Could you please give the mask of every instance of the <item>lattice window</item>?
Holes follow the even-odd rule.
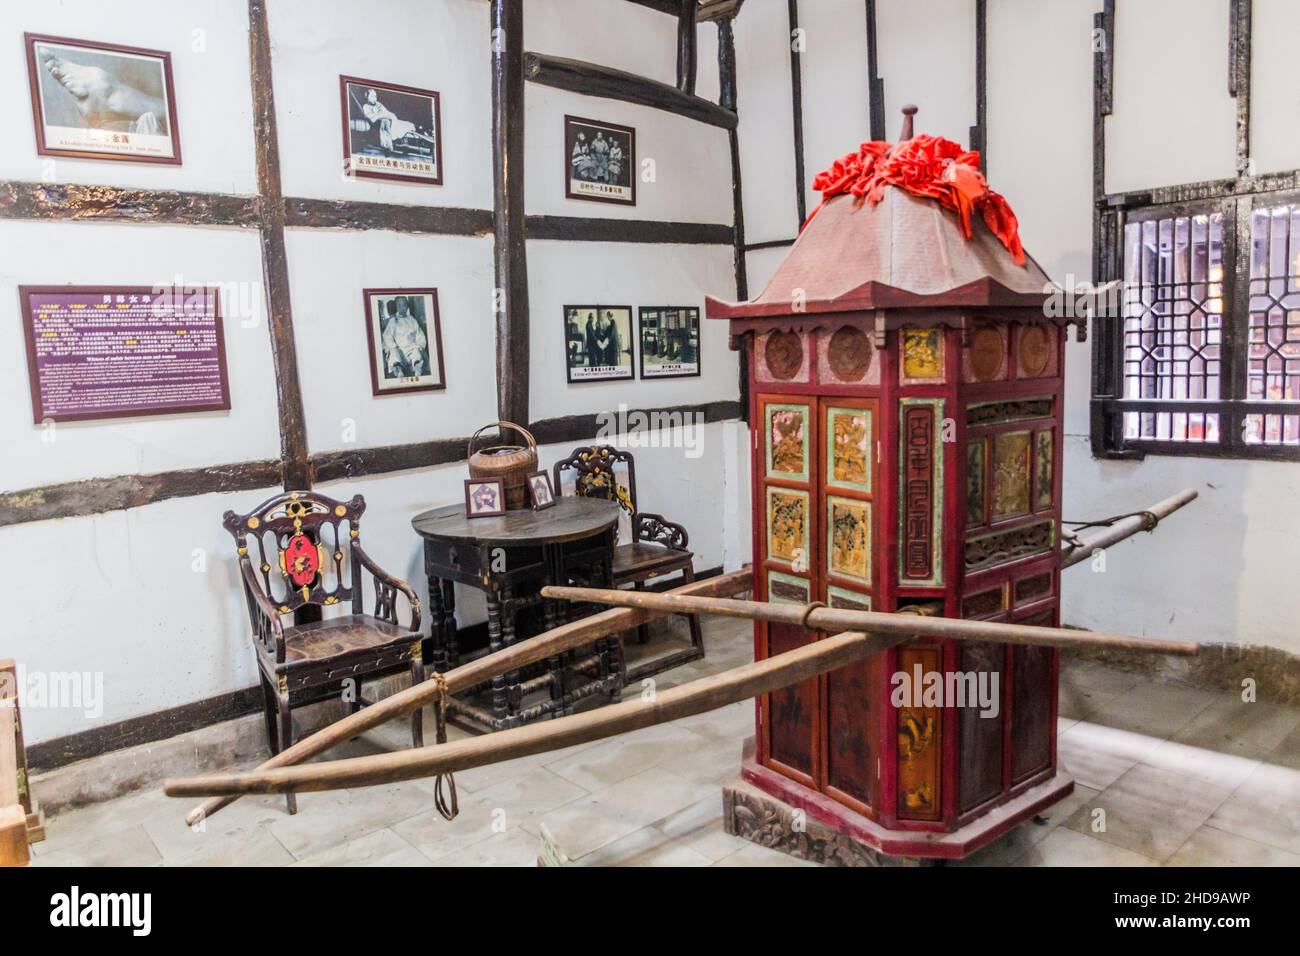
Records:
[[[1123,396],[1128,399],[1215,400],[1220,398],[1223,339],[1223,216],[1217,213],[1147,219],[1125,225],[1125,295],[1123,319]],[[1124,434],[1127,439],[1194,442],[1219,442],[1221,421],[1216,413],[1166,410],[1124,413]]]
[[[1095,357],[1094,430],[1100,450],[1109,453],[1153,453],[1300,459],[1300,196],[1263,190],[1215,199],[1129,207],[1103,213],[1103,272],[1123,280],[1122,299],[1108,317],[1097,320],[1101,350]]]
[[[1269,401],[1300,400],[1300,234],[1300,204],[1288,203],[1253,209],[1251,219],[1249,323],[1246,398]],[[1245,415],[1244,441],[1249,444],[1278,445],[1300,445],[1300,414],[1264,413]]]

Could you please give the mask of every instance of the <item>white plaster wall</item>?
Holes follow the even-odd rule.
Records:
[[[943,137],[969,146],[969,128],[976,122],[975,61],[975,3],[971,0],[878,0],[877,8],[877,53],[884,84],[885,139],[896,143],[902,123],[901,106],[911,103],[919,106],[913,131]]]
[[[1300,33],[1300,5],[1291,0],[1255,0],[1252,4],[1252,66],[1250,155],[1257,174],[1300,167],[1300,73],[1295,68],[1295,39]]]
[[[730,224],[733,213],[728,135],[725,130],[652,108],[529,84],[526,89],[525,207],[528,215],[542,215]],[[636,202],[634,206],[565,198],[567,174],[564,121],[566,114],[633,127],[636,131]]]
[[[738,138],[740,146],[746,242],[751,244],[794,238],[800,225],[796,201],[791,90],[789,23],[787,5],[779,0],[748,0],[734,24],[737,68]],[[805,132],[811,127],[806,113]]]
[[[487,4],[476,0],[442,0],[432,3],[413,3],[408,0],[369,0],[364,4],[342,0],[272,0],[267,9],[274,55],[273,72],[284,195],[421,205],[491,208],[492,180],[490,75],[491,39]],[[339,75],[345,75],[439,91],[444,154],[444,184],[437,186],[343,176]]]
[[[409,443],[469,434],[470,423],[494,420],[496,406],[492,239],[312,229],[287,231],[286,239],[294,317],[294,331],[310,452]],[[437,288],[446,389],[372,396],[363,288]]]
[[[279,457],[279,445],[274,376],[262,295],[258,234],[252,230],[96,223],[9,222],[0,223],[0,370],[0,436],[7,454],[0,486],[7,490],[100,476],[155,472],[213,464]],[[182,284],[214,284],[220,286],[231,399],[230,411],[60,423],[50,428],[34,424],[17,285],[51,284],[170,286],[179,274]]]
[[[88,183],[147,188],[239,193],[256,192],[255,162],[248,55],[247,5],[219,0],[175,0],[166,4],[134,2],[114,4],[114,15],[106,15],[102,0],[62,0],[37,4],[5,4],[4,19],[9,37],[0,47],[0,74],[14,110],[0,143],[0,179],[62,183]],[[170,52],[183,165],[177,166],[37,156],[23,32],[110,43]]]
[[[1146,0],[1140,3],[1118,3],[1116,9],[1112,115],[1106,118],[1106,189],[1114,192],[1234,176],[1235,160],[1235,100],[1228,95],[1229,0]]]
[[[867,48],[867,27],[864,4],[858,0],[815,0],[799,4],[799,23],[804,32],[805,48],[801,56],[802,99],[804,110],[803,138],[806,176],[805,201],[808,212],[814,210],[822,197],[811,188],[813,178],[837,159],[856,150],[859,144],[870,139]],[[831,112],[838,118],[834,124],[824,120]],[[809,122],[815,114],[818,122]]]
[[[10,603],[1,643],[4,656],[16,659],[30,672],[102,674],[103,713],[88,717],[83,709],[24,706],[23,717],[28,744],[204,699],[257,683],[257,672],[247,633],[247,618],[233,560],[233,541],[220,524],[225,509],[248,511],[275,491],[269,490],[170,500],[142,508],[0,528],[0,573],[8,594],[22,597]]]
[[[623,402],[631,408],[653,408],[736,398],[738,393],[738,359],[727,347],[727,323],[704,319],[704,296],[708,294],[733,299],[735,291],[731,246],[533,241],[528,243],[531,325],[530,348],[530,409],[534,420],[605,410],[616,411]],[[566,383],[563,306],[581,304],[632,305],[634,339],[638,307],[660,305],[698,306],[701,311],[701,377]],[[639,350],[633,360],[639,376]]]

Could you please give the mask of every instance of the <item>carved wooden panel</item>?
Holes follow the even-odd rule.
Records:
[[[1006,380],[1008,363],[1008,335],[1007,326],[1000,324],[979,325],[972,331],[969,345],[962,352],[962,381],[969,383],[979,383]]]
[[[860,594],[848,589],[836,586],[828,586],[827,591],[827,603],[831,608],[872,611],[872,598],[868,595]]]
[[[780,572],[772,571],[767,574],[767,588],[768,600],[773,603],[798,604],[810,603],[809,582],[802,578]]]
[[[1054,433],[1050,430],[1042,430],[1035,433],[1035,477],[1034,510],[1041,511],[1052,508],[1054,501]]]
[[[971,404],[967,410],[967,426],[972,427],[1051,417],[1054,409],[1054,400],[1050,397],[1017,399]]]
[[[1054,522],[1047,520],[974,537],[967,540],[964,551],[965,568],[968,573],[1003,563],[1050,552],[1055,543]]]
[[[987,447],[988,443],[986,438],[969,438],[966,450],[966,473],[965,477],[966,499],[966,522],[968,527],[976,527],[984,524],[988,521],[986,468],[987,466]]]
[[[830,672],[826,679],[827,710],[826,785],[867,807],[876,807],[878,778],[877,774],[879,713],[877,697],[881,683],[877,678],[880,655]]]
[[[905,385],[942,383],[944,379],[944,328],[904,328],[900,336],[900,382]]]
[[[854,326],[847,325],[833,331],[822,330],[817,333],[818,381],[826,384],[845,385],[856,384],[878,386],[880,381],[880,364],[869,334]]]
[[[995,521],[1029,513],[1031,503],[1031,434],[1028,430],[998,433],[993,440],[992,473],[991,517]]]
[[[1059,330],[1049,325],[1019,325],[1016,332],[1014,350],[1017,363],[1017,378],[1053,377],[1058,374],[1058,365],[1057,358]]]
[[[805,491],[769,486],[767,490],[767,557],[802,567],[807,567],[809,549],[809,531],[810,527],[809,496]]]
[[[813,678],[773,692],[768,697],[769,719],[769,756],[789,768],[811,775],[813,771],[812,764],[814,721],[818,706],[818,679]],[[812,640],[812,633],[793,625],[773,623],[768,625],[768,656],[774,656],[805,645]]]
[[[829,575],[856,580],[869,587],[872,580],[872,563],[871,502],[828,495],[826,502],[826,568]]]
[[[869,409],[832,407],[826,409],[826,486],[870,492],[872,479],[873,427],[872,413]]]
[[[941,709],[936,706],[925,706],[923,699],[913,698],[897,708],[897,814],[902,819],[934,820],[939,818],[941,810]],[[908,674],[914,695],[919,695],[923,689],[916,677],[932,672],[942,672],[940,648],[908,646],[899,648],[897,658],[898,671]]]
[[[1053,683],[1051,677],[1054,648],[1020,645],[1013,648],[1012,714],[1012,781],[1018,782],[1048,766],[1050,761],[1052,736],[1055,730],[1051,723]],[[1049,613],[1020,623],[1050,625],[1053,621],[1053,615]]]
[[[809,474],[809,452],[810,444],[809,409],[805,404],[765,404],[766,471],[767,477],[802,481],[807,481]]]
[[[964,812],[997,796],[1002,791],[1004,709],[1001,694],[1004,683],[1005,646],[991,643],[961,642],[959,649],[959,670],[982,678],[987,675],[988,687],[993,688],[995,674],[998,698],[995,713],[987,714],[969,701],[965,707],[959,708],[959,810]]]
[[[939,430],[942,419],[943,399],[918,399],[900,400],[899,425],[900,458],[899,581],[905,586],[941,586],[943,582],[941,552],[942,530],[942,451]]]
[[[968,595],[963,599],[962,608],[962,617],[969,619],[989,618],[1002,614],[1007,608],[1006,585],[999,585],[993,588]]]
[[[810,381],[811,351],[806,333],[781,330],[776,330],[757,335],[755,353],[755,374],[758,381],[769,383],[805,383]]]

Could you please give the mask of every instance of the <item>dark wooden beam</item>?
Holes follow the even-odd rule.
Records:
[[[884,97],[883,80],[879,74],[879,61],[877,49],[877,13],[875,0],[866,0],[867,40],[868,84],[868,97],[870,134],[871,140],[882,141],[886,139],[884,108]]]
[[[286,490],[308,489],[310,485],[306,432],[293,329],[293,322],[284,234],[285,210],[282,190],[272,75],[272,55],[265,0],[249,0],[249,36],[254,127],[261,220],[263,279],[267,317],[275,369],[283,466],[283,484]]]
[[[733,266],[737,302],[749,299],[745,237],[742,174],[738,132],[735,128],[728,130],[728,138],[732,180],[733,212]],[[718,36],[718,62],[721,105],[734,112],[738,112],[738,91],[733,19],[729,17],[717,20]],[[738,417],[745,422],[749,422],[749,389],[747,343],[746,339],[740,346],[738,377]]]
[[[527,53],[525,57],[525,76],[532,82],[581,94],[614,99],[667,111],[704,123],[726,129],[735,129],[736,117],[734,112],[701,97],[685,93],[673,86],[610,67],[566,58]]]
[[[747,244],[744,248],[746,252],[762,250],[772,248],[786,247],[794,244],[796,238],[771,240],[751,244]]]
[[[138,222],[216,226],[257,227],[259,219],[259,204],[256,196],[136,189],[102,185],[59,184],[5,181],[0,183],[0,219]]]
[[[485,236],[493,233],[493,214],[491,210],[450,207],[405,205],[383,203],[303,198],[286,198],[285,203],[285,226],[293,228],[319,228],[353,230],[378,230],[408,233],[466,236]]]
[[[333,451],[315,454],[312,458],[313,477],[316,482],[325,482],[415,469],[465,461],[467,457],[468,436],[408,444]]]
[[[806,189],[803,126],[801,54],[795,41],[798,24],[798,0],[787,0],[789,32],[787,43],[790,49],[791,91],[796,189],[797,229],[801,228],[807,216],[805,189]]]
[[[494,203],[493,218],[496,295],[496,364],[499,418],[522,423],[528,420],[530,335],[525,227],[524,114],[525,62],[523,27],[523,0],[492,0],[492,111]]]
[[[1230,52],[1229,91],[1236,101],[1236,173],[1238,177],[1250,176],[1250,89],[1252,50],[1252,0],[1232,0],[1230,7]]]
[[[603,413],[591,413],[543,420],[531,423],[528,427],[540,445],[590,441],[601,435],[606,419]],[[690,424],[697,420],[697,416],[706,424],[738,419],[741,409],[736,401],[717,401],[708,403],[651,409],[629,410],[626,414],[630,417],[640,415],[646,416],[644,420],[653,423],[675,415],[681,423]]]
[[[733,227],[726,224],[720,224],[557,216],[529,216],[526,220],[526,234],[529,239],[602,242],[701,244],[731,245],[733,241]]]
[[[988,170],[987,153],[987,0],[976,0],[976,50],[975,65],[976,123],[970,130],[970,149],[980,151],[980,168],[986,175]]]
[[[677,51],[677,88],[684,93],[694,95],[696,86],[697,66],[697,37],[695,16],[698,9],[697,0],[679,0]]]
[[[0,526],[101,513],[142,506],[170,499],[214,493],[235,492],[277,487],[281,482],[281,466],[279,460],[263,460],[159,473],[99,478],[68,482],[0,493]]]

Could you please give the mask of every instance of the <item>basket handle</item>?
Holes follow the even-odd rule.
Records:
[[[500,431],[502,426],[509,427],[527,439],[529,449],[535,450],[537,446],[534,436],[525,428],[512,422],[502,420],[494,423],[490,423],[481,427],[471,436],[466,457],[472,456],[475,450],[474,443],[482,432],[496,427]]]

